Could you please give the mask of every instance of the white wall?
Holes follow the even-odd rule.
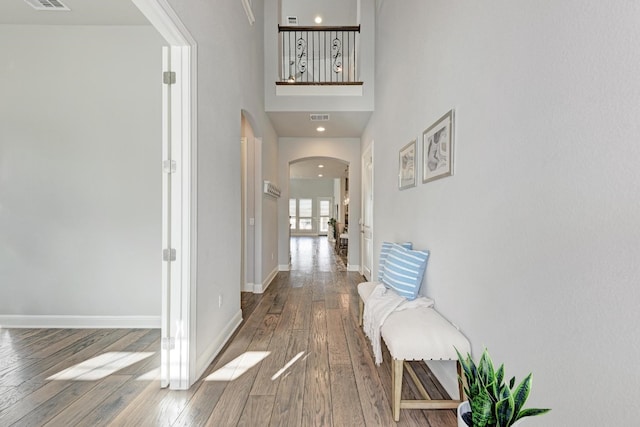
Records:
[[[278,169],[282,195],[278,202],[278,230],[279,235],[278,244],[279,269],[288,269],[289,263],[289,228],[288,206],[290,195],[289,164],[294,161],[314,157],[328,157],[346,161],[349,165],[350,200],[360,200],[361,163],[360,158],[360,140],[352,138],[280,138],[279,143]],[[357,271],[359,267],[360,253],[358,219],[360,215],[360,204],[351,203],[349,214],[350,221],[349,236],[348,269]]]
[[[640,42],[639,9],[633,2],[615,2],[615,6],[598,0],[449,2],[416,0],[381,4],[377,26],[376,109],[363,140],[365,146],[375,139],[375,246],[383,240],[408,240],[432,252],[422,293],[433,296],[439,309],[471,339],[476,357],[486,345],[496,361],[505,362],[507,373],[521,377],[531,371],[534,375],[530,406],[553,407],[553,411],[526,424],[540,426],[635,425],[636,391],[640,377],[634,370],[640,349],[640,335],[636,332],[640,294],[640,170],[640,120],[639,57],[629,49]],[[455,175],[405,191],[397,190],[397,151],[452,107],[456,109]]]
[[[159,81],[162,39],[151,26],[99,27],[67,26],[17,26],[1,25],[0,31],[0,221],[0,323],[45,326],[83,326],[116,324],[122,326],[159,326],[161,286],[161,89]],[[114,316],[118,319],[105,320],[103,316]]]
[[[357,25],[357,4],[359,0],[326,0],[322,2],[318,2],[314,0],[280,0],[281,6],[281,19],[279,23],[282,25],[288,25],[286,17],[295,15],[298,19],[298,25],[303,26],[312,26],[317,25],[314,20],[316,16],[322,16],[323,22],[319,25],[328,26],[344,26]]]
[[[253,120],[251,124],[255,136],[262,139],[260,159],[274,162],[277,157],[277,138],[264,112],[263,45],[263,1],[252,1],[256,22],[250,26],[241,2],[194,2],[190,0],[170,0],[171,5],[197,42],[198,67],[197,184],[197,288],[195,292],[197,373],[202,373],[241,320],[240,301],[241,273],[241,221],[240,161],[241,111],[246,112]],[[264,277],[269,267],[264,260],[264,252],[270,254],[276,251],[275,224],[262,224],[256,219],[257,234],[262,241],[256,241],[257,247],[263,248],[256,260],[261,260],[260,266],[256,265],[256,277]],[[261,164],[263,178],[276,182],[275,165]],[[265,202],[259,217],[270,221],[275,208]],[[220,295],[224,303],[219,307]],[[234,73],[228,70],[243,70]],[[271,245],[270,249],[261,245]]]

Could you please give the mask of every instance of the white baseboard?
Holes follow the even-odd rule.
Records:
[[[264,293],[271,283],[275,278],[279,270],[279,268],[275,268],[272,271],[262,284],[258,285],[254,285],[254,291],[252,292],[259,294]]]
[[[457,376],[456,361],[450,361],[444,360],[442,361],[426,361],[427,365],[443,387],[453,399],[458,399],[458,381]]]
[[[245,283],[242,290],[244,292],[254,292],[255,285],[252,283]]]
[[[279,265],[278,268],[279,271],[290,271],[290,264],[286,264],[288,265]]]
[[[357,265],[348,264],[347,267],[347,271],[355,272],[359,272],[360,271],[360,267],[361,266]]]
[[[222,330],[218,336],[205,350],[196,360],[196,379],[200,378],[236,330],[242,322],[242,311],[238,309],[238,311]]]
[[[85,329],[92,328],[101,329],[124,328],[161,328],[161,316],[84,316],[68,315],[64,316],[52,315],[0,315],[0,328],[52,328]]]

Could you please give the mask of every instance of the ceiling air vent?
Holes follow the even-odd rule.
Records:
[[[59,0],[23,0],[28,4],[37,10],[43,11],[70,11],[71,9],[64,4]]]
[[[310,114],[310,120],[313,121],[329,121],[329,114]]]

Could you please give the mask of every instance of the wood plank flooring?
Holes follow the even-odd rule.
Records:
[[[158,330],[92,329],[0,329],[0,426],[279,426],[413,426],[452,427],[456,425],[455,411],[402,410],[399,423],[393,421],[390,404],[391,376],[389,353],[384,349],[384,363],[378,367],[374,363],[369,343],[357,323],[358,300],[356,286],[363,278],[355,272],[348,272],[326,238],[292,238],[292,271],[280,273],[263,295],[242,294],[244,323],[198,382],[186,391],[160,390],[158,379],[160,335]],[[414,367],[433,399],[448,397],[424,363],[413,363]],[[223,376],[222,368],[242,357],[247,360],[255,356],[256,364],[247,364],[242,374],[232,379]],[[95,365],[79,372],[84,365],[111,355],[113,370],[102,373]],[[405,378],[404,398],[419,396],[409,380]],[[140,356],[124,364],[125,354]]]

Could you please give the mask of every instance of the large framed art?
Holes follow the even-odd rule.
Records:
[[[422,133],[422,156],[423,160],[422,171],[422,182],[425,183],[439,179],[444,177],[453,175],[454,121],[454,111],[453,108]]]

